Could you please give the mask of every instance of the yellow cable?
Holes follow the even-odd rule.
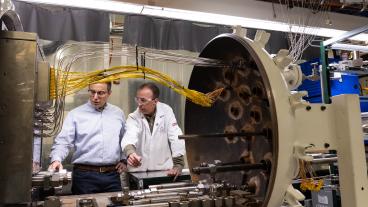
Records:
[[[124,66],[116,66],[101,70],[97,70],[90,72],[69,72],[58,69],[51,68],[50,89],[50,98],[54,99],[75,93],[93,83],[102,82],[109,82],[122,79],[143,78],[151,80],[161,84],[173,90],[177,93],[184,96],[194,103],[206,107],[210,107],[221,93],[223,88],[218,89],[207,94],[192,90],[184,87],[167,75],[158,71],[146,67],[130,65],[126,65]]]

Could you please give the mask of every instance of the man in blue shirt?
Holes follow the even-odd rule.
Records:
[[[125,122],[125,117],[123,112],[120,108],[106,102],[111,94],[111,83],[96,83],[89,86],[90,99],[87,103],[76,108],[69,112],[65,120],[61,131],[55,139],[50,156],[52,161],[48,169],[59,170],[63,167],[61,163],[67,156],[71,148],[75,149],[72,159],[73,166],[72,189],[72,194],[83,194],[121,191],[120,173],[126,170],[126,166],[122,161],[122,151],[120,147],[121,140],[124,134]]]

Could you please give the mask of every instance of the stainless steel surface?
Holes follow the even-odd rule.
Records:
[[[151,189],[155,188],[156,189],[162,189],[167,188],[182,187],[191,186],[195,185],[195,184],[188,182],[178,182],[176,183],[170,183],[155,185],[150,185],[149,188]]]
[[[179,192],[171,192],[169,193],[159,193],[151,194],[147,194],[140,196],[138,195],[133,197],[136,198],[150,198],[159,197],[163,197],[176,196],[180,194]]]
[[[314,164],[324,164],[336,162],[338,161],[338,158],[336,157],[332,157],[328,158],[317,158],[312,160],[311,163]]]
[[[208,108],[199,107],[187,101],[185,115],[185,133],[199,135],[197,138],[192,136],[186,140],[187,155],[189,168],[199,167],[204,162],[213,164],[215,160],[219,160],[223,163],[233,163],[256,164],[263,160],[270,160],[272,164],[271,174],[260,170],[245,170],[233,172],[216,173],[215,180],[224,180],[234,185],[246,185],[255,188],[255,193],[261,200],[258,206],[266,206],[273,187],[273,182],[276,163],[278,144],[276,115],[272,91],[264,67],[250,45],[244,39],[232,34],[223,34],[210,41],[201,53],[200,57],[220,59],[232,67],[217,68],[211,67],[194,67],[188,87],[205,93],[212,91],[218,88],[225,88],[219,99],[212,107]],[[209,137],[199,137],[203,134],[236,134],[238,132],[239,136],[219,138]],[[203,175],[197,176],[192,173],[192,180],[196,182],[203,179],[211,180],[210,175]],[[239,133],[257,133],[249,136]]]
[[[136,172],[129,172],[128,175],[131,185],[130,187],[133,189],[143,189],[148,187],[150,188],[154,188],[150,184],[171,183],[172,183],[172,185],[168,184],[164,184],[169,186],[165,188],[171,188],[174,186],[180,187],[181,186],[183,181],[190,181],[190,175],[188,170],[183,170],[181,174],[175,180],[180,181],[181,184],[176,184],[174,181],[174,177],[168,176],[167,175],[167,171],[165,170],[162,170],[158,171]],[[160,189],[164,186],[158,186]],[[183,185],[186,186],[191,186],[189,185]]]
[[[165,193],[174,192],[189,191],[197,189],[197,186],[189,186],[187,187],[179,187],[175,188],[161,189],[157,190],[158,193]]]
[[[31,187],[32,169],[33,123],[33,116],[35,92],[35,73],[37,50],[36,38],[35,34],[19,32],[3,32],[0,32],[0,61],[1,65],[0,74],[0,93],[2,97],[0,100],[0,123],[1,127],[0,136],[0,156],[2,160],[0,171],[0,203],[13,203],[28,202],[31,198],[30,191]]]

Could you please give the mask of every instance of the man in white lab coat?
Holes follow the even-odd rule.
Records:
[[[126,122],[125,134],[122,140],[121,145],[123,151],[127,157],[128,169],[130,172],[143,171],[164,170],[168,170],[168,175],[173,176],[179,176],[184,165],[185,145],[183,140],[179,140],[177,137],[183,133],[177,123],[175,116],[171,107],[166,104],[159,102],[159,89],[154,83],[145,83],[139,87],[135,99],[139,107],[132,113],[130,113]]]

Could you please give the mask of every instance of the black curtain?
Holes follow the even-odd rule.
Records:
[[[200,52],[211,39],[222,33],[232,33],[232,28],[228,26],[213,25],[201,24],[188,21],[162,18],[139,15],[126,15],[124,23],[123,43],[158,49],[169,50],[186,50],[196,52]],[[287,37],[287,33],[276,31],[266,31],[272,34],[269,41],[265,48],[270,54],[276,54],[281,49],[285,49],[289,48],[289,43]],[[317,48],[309,47],[303,54],[303,59],[311,59],[319,57],[319,49]],[[257,29],[247,29],[247,38],[254,39]]]
[[[110,26],[109,13],[105,12],[84,9],[70,8],[51,6],[46,6],[38,4],[34,4],[13,0],[15,6],[15,10],[19,15],[23,25],[24,31],[37,33],[40,38],[43,39],[55,41],[65,41],[69,40],[82,41],[98,41],[109,42]]]
[[[232,31],[231,27],[214,25],[201,24],[188,21],[153,17],[140,15],[126,15],[124,22],[123,43],[164,50],[186,50],[196,52],[200,52],[204,47],[208,41],[220,34],[225,33],[231,33]]]

